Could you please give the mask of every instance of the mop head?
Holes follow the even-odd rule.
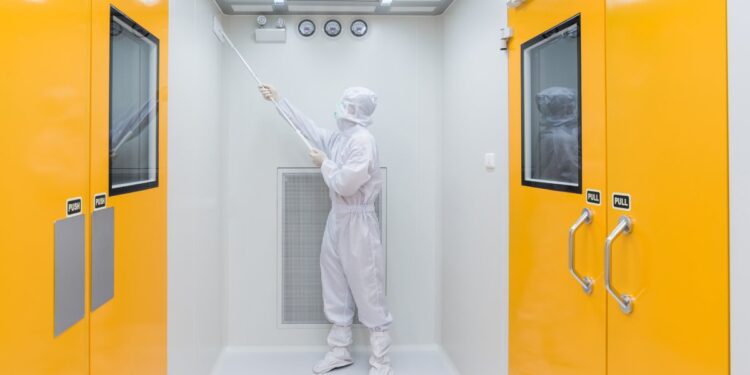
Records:
[[[213,30],[214,33],[221,43],[226,43],[227,39],[227,38],[222,25],[218,17],[214,17]]]

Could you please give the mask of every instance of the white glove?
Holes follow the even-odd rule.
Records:
[[[313,148],[310,152],[309,154],[312,160],[313,164],[317,167],[321,167],[324,162],[327,158],[326,154],[323,151]]]
[[[273,86],[264,84],[259,86],[259,90],[265,100],[270,101],[278,101],[279,97],[278,92]]]

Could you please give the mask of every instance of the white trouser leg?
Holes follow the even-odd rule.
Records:
[[[331,323],[341,326],[350,326],[353,322],[355,309],[355,305],[342,264],[341,258],[334,240],[337,228],[336,223],[329,217],[322,243],[320,260],[323,302],[324,302],[324,310],[326,317]]]
[[[380,229],[375,212],[354,212],[336,216],[339,229],[336,238],[337,249],[346,278],[358,311],[359,321],[368,328],[384,331],[388,329],[393,319],[387,307],[385,292],[385,255],[380,240]]]

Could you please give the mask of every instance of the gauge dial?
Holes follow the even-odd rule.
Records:
[[[342,28],[340,22],[336,20],[330,20],[328,21],[327,21],[324,28],[327,35],[331,37],[335,37],[339,35],[341,32]]]
[[[308,19],[305,19],[300,22],[298,26],[298,30],[301,35],[305,37],[309,37],[313,35],[315,33],[316,29],[314,22]]]
[[[362,37],[366,34],[368,30],[368,26],[366,22],[363,20],[359,19],[354,21],[351,26],[351,31],[354,36],[358,37]]]

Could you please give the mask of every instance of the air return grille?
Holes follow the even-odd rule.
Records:
[[[281,324],[309,325],[328,324],[323,312],[319,259],[323,233],[331,204],[328,190],[318,169],[302,169],[280,168],[278,173],[279,179],[279,209],[280,285],[280,300]],[[385,247],[385,203],[386,197],[384,184],[383,192],[375,204],[376,212],[381,223],[383,243]],[[383,177],[387,173],[383,168]]]

